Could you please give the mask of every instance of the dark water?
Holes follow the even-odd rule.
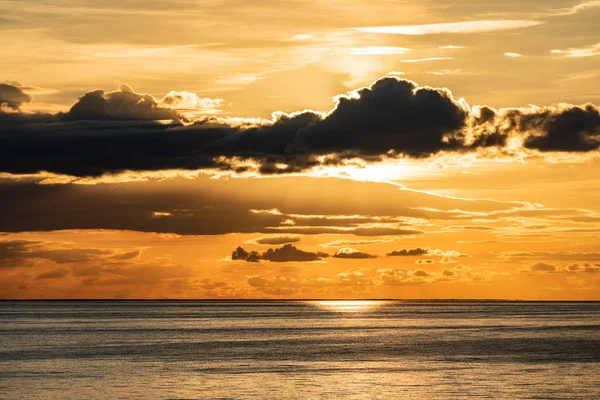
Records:
[[[0,397],[5,399],[206,398],[231,399],[430,399],[447,398],[540,399],[555,398],[600,399],[600,303],[502,303],[368,302],[346,303],[262,302],[201,302],[0,302]]]

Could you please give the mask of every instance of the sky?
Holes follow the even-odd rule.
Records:
[[[600,300],[600,108],[600,1],[338,1],[224,1],[0,0],[0,299],[59,298],[328,298],[335,299],[418,298]]]

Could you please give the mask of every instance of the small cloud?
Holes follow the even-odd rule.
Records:
[[[417,247],[419,248],[409,249],[404,249],[397,251],[391,251],[393,252],[387,254],[387,256],[393,256],[391,257],[402,256],[418,256],[430,254],[430,249],[428,248],[421,248]]]
[[[507,52],[505,53],[504,54],[504,55],[511,58],[515,58],[522,57],[522,55],[518,53],[514,52]]]
[[[435,264],[435,260],[431,259],[420,259],[415,261],[416,264]]]
[[[362,252],[359,251],[352,248],[342,248],[333,255],[334,258],[358,259],[361,259],[376,258],[377,256]]]
[[[535,272],[556,272],[556,267],[553,265],[540,262],[536,264],[535,264],[530,267],[530,271]]]
[[[137,249],[129,252],[120,253],[113,256],[110,258],[117,260],[127,260],[139,257],[141,253],[141,249]]]
[[[557,54],[562,55],[565,57],[572,57],[576,58],[587,57],[595,56],[600,54],[600,42],[592,45],[584,47],[578,48],[571,48],[564,50],[555,49],[551,50],[551,54]]]
[[[67,269],[61,268],[57,269],[43,273],[39,275],[38,275],[36,279],[40,280],[51,279],[57,279],[65,277],[69,272]]]
[[[292,40],[299,41],[308,40],[314,38],[314,36],[309,34],[297,34],[292,37]]]
[[[442,49],[461,49],[465,47],[466,46],[450,45],[446,45],[444,46],[440,46],[437,48]]]
[[[297,236],[271,236],[269,237],[263,237],[255,239],[252,242],[263,245],[279,245],[299,242],[301,239]]]
[[[315,253],[303,251],[290,244],[285,244],[282,248],[270,249],[261,254],[255,251],[246,251],[241,246],[236,248],[232,253],[231,258],[233,260],[243,260],[249,262],[259,262],[260,260],[264,260],[274,262],[303,262],[318,261],[328,256],[328,254],[319,252]]]
[[[387,73],[387,75],[396,76],[401,76],[405,75],[405,72],[399,71],[391,71]]]

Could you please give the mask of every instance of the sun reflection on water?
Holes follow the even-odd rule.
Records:
[[[309,302],[309,304],[328,311],[348,313],[361,313],[373,310],[385,304],[385,301],[369,300],[328,300],[326,301],[317,301]]]

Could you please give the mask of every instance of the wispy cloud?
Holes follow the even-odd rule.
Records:
[[[588,1],[573,6],[560,9],[555,9],[548,12],[547,16],[565,16],[574,15],[582,11],[592,8],[600,8],[600,1]]]
[[[542,23],[541,21],[529,20],[479,20],[477,21],[469,21],[442,23],[418,25],[383,26],[365,27],[358,27],[353,29],[359,32],[382,34],[415,35],[422,35],[446,33],[472,33],[496,31],[509,30],[530,27],[538,25]]]
[[[350,54],[355,55],[397,55],[404,54],[412,49],[403,47],[385,46],[372,46],[368,47],[359,47],[350,49]]]
[[[452,45],[447,45],[443,46],[440,46],[437,48],[442,49],[461,49],[465,47],[466,46]]]
[[[460,73],[461,70],[459,69],[442,69],[444,70],[434,71],[427,71],[426,73],[430,75],[445,75],[456,74]]]
[[[600,54],[600,43],[580,48],[570,48],[565,50],[561,50],[555,49],[551,50],[551,53],[561,55],[565,57],[586,57],[595,56]]]
[[[431,61],[448,60],[452,59],[452,57],[428,57],[430,58],[415,59],[401,60],[401,62],[406,63],[414,63]]]
[[[523,56],[519,53],[513,52],[505,52],[504,55],[511,58],[516,58],[521,57]]]

